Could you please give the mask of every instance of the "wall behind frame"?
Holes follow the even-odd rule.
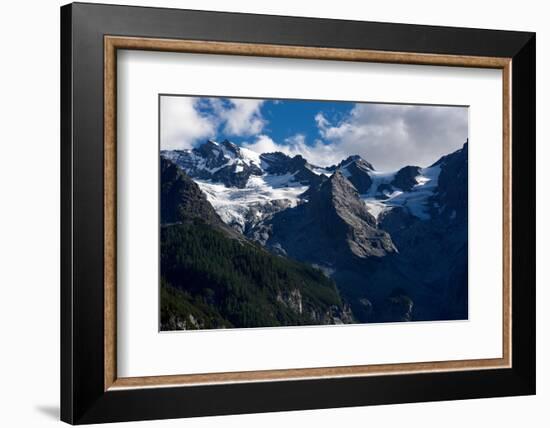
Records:
[[[26,2],[10,2],[3,5],[0,29],[2,35],[4,67],[0,81],[1,135],[2,147],[0,178],[2,185],[2,209],[0,213],[0,319],[4,350],[0,357],[4,401],[2,418],[9,427],[36,427],[59,426],[59,118],[59,6],[66,2],[55,0],[31,0]],[[126,423],[124,427],[152,426],[157,427],[229,427],[242,428],[294,426],[334,427],[366,423],[377,426],[448,427],[491,425],[502,428],[522,426],[528,419],[532,427],[542,426],[547,417],[544,407],[550,400],[550,369],[541,363],[550,357],[550,316],[543,303],[550,299],[550,292],[539,285],[550,283],[549,249],[542,249],[550,236],[550,225],[542,220],[550,209],[547,192],[541,183],[550,183],[550,147],[539,142],[550,140],[549,128],[543,119],[550,115],[550,108],[542,102],[550,93],[548,79],[539,79],[537,92],[538,190],[537,224],[538,268],[538,396],[312,411],[135,423]],[[254,2],[247,0],[181,0],[113,1],[105,0],[101,3],[112,3],[319,17],[533,31],[537,31],[537,76],[550,75],[550,66],[546,52],[550,52],[550,35],[543,3],[532,0],[517,2],[463,0],[452,7],[442,7],[439,1],[358,2],[351,0],[312,2],[285,0]]]

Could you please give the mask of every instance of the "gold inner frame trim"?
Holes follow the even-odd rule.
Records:
[[[511,152],[511,58],[429,54],[312,47],[241,43],[110,36],[104,36],[104,386],[105,390],[149,387],[186,386],[209,384],[291,380],[322,378],[357,377],[361,376],[506,368],[511,367],[511,315],[511,238],[511,187],[512,183]],[[502,324],[503,344],[502,358],[391,364],[365,365],[334,367],[271,370],[236,372],[118,378],[117,373],[116,273],[117,235],[116,200],[117,178],[116,119],[117,49],[251,56],[386,63],[488,68],[501,69],[503,85],[503,271],[503,320]]]

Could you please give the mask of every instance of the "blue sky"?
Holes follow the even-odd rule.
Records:
[[[299,100],[283,100],[231,98],[214,98],[162,95],[160,105],[161,149],[187,149],[195,147],[210,139],[221,141],[226,139],[260,153],[279,151],[292,155],[300,154],[312,163],[323,166],[331,165],[352,154],[359,154],[380,170],[392,170],[407,165],[428,166],[440,157],[461,147],[468,137],[468,109],[464,107],[434,106]]]
[[[264,115],[268,122],[265,128],[266,134],[270,136],[274,141],[283,141],[297,134],[305,136],[305,141],[311,145],[315,140],[320,138],[315,116],[320,112],[336,121],[341,121],[344,117],[348,116],[355,103],[345,102],[317,101],[296,101],[282,100],[280,101],[267,101],[262,108]]]

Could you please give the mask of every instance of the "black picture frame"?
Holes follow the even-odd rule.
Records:
[[[535,33],[275,16],[75,3],[61,7],[61,420],[73,424],[78,424],[339,407],[523,395],[535,393],[535,114]],[[512,367],[507,369],[457,371],[342,378],[263,382],[104,391],[104,253],[104,157],[103,144],[104,98],[104,35],[109,35],[359,49],[436,54],[507,57],[512,59]]]

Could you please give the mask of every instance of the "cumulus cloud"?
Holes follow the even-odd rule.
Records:
[[[244,137],[260,134],[267,121],[263,117],[261,111],[261,106],[266,101],[254,99],[210,98],[202,98],[199,107],[203,110],[208,110],[212,112],[211,118],[225,135]]]
[[[162,150],[179,149],[188,149],[208,138],[215,138],[219,131],[225,135],[230,136],[246,137],[260,134],[267,122],[261,114],[261,107],[264,100],[243,99],[200,98],[172,96],[161,96],[161,146]]]
[[[276,143],[267,135],[261,134],[252,142],[243,142],[242,146],[251,150],[259,154],[265,153],[269,153],[278,151],[282,151],[282,146],[280,146]]]
[[[160,100],[160,142],[162,150],[183,149],[187,149],[192,147],[196,140],[201,139],[209,138],[215,135],[215,123],[211,117],[205,116],[200,114],[195,107],[199,99],[191,97],[162,96]]]
[[[377,169],[384,170],[396,169],[406,165],[428,166],[442,156],[460,148],[468,136],[468,109],[463,107],[370,104],[355,104],[348,117],[334,124],[322,113],[317,114],[315,119],[321,138],[333,146],[333,151],[340,153],[342,157],[352,154],[358,154],[373,164]]]
[[[277,142],[264,133],[267,122],[261,110],[265,100],[220,98],[203,98],[163,96],[161,100],[161,149],[186,149],[201,143],[208,138],[240,137],[250,140],[242,145],[259,153],[280,151],[291,156],[300,154],[313,164],[323,166],[334,165],[350,155],[358,154],[371,163],[379,170],[394,170],[407,165],[428,166],[442,156],[459,149],[468,137],[468,109],[464,107],[379,104],[356,103],[346,116],[337,120],[323,112],[316,114],[310,124],[317,133],[298,133]],[[280,125],[275,121],[272,126]]]
[[[301,155],[311,163],[322,166],[334,165],[350,155],[358,154],[371,163],[379,170],[395,170],[407,165],[428,166],[443,156],[460,148],[468,137],[468,109],[464,107],[401,105],[382,104],[356,104],[348,116],[337,122],[332,121],[320,111],[314,118],[319,134],[319,138],[308,142],[304,134],[296,134],[280,142],[273,141],[268,135],[260,135],[251,143],[243,143],[246,147],[259,153],[280,151],[290,156]]]
[[[263,100],[245,99],[230,99],[231,107],[220,111],[220,119],[225,122],[224,132],[229,135],[240,136],[245,136],[256,135],[261,132],[266,122],[262,116],[260,108],[264,102]]]

